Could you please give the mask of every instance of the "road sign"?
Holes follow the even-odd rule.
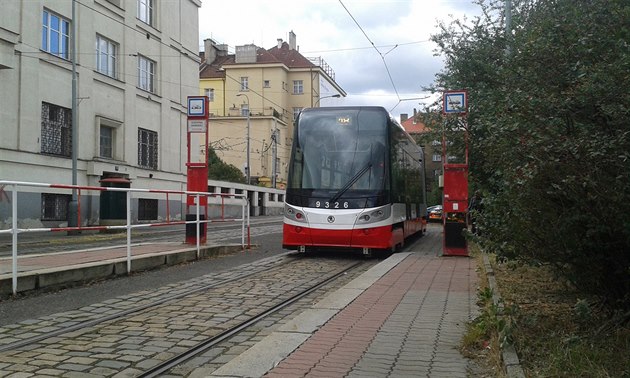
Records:
[[[188,132],[191,133],[206,133],[207,129],[206,124],[207,124],[207,120],[203,119],[188,119]]]
[[[467,113],[468,102],[467,101],[467,91],[463,90],[456,90],[452,91],[448,91],[444,92],[443,97],[443,114],[458,114],[462,115]]]

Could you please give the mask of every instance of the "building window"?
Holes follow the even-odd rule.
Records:
[[[158,220],[158,199],[139,199],[138,206],[138,220]]]
[[[68,210],[68,204],[70,203],[72,196],[63,194],[55,194],[41,193],[41,221],[58,221],[67,220]]]
[[[294,80],[293,83],[293,94],[302,94],[304,93],[303,82],[302,80]]]
[[[100,125],[100,157],[109,158],[113,158],[113,150],[114,132],[114,128],[106,126]]]
[[[72,148],[72,113],[71,109],[66,108],[51,104],[42,102],[41,129],[41,153],[70,157]]]
[[[264,80],[264,88],[270,88],[270,80]]]
[[[158,169],[158,136],[157,132],[152,131],[140,128],[138,128],[138,165],[145,168],[154,169]]]
[[[117,72],[117,51],[118,49],[117,44],[97,34],[96,39],[96,67],[98,72],[114,78],[116,78]]]
[[[248,83],[248,77],[241,77],[241,86],[240,91],[247,91],[249,90]]]
[[[247,116],[249,113],[249,104],[241,104],[241,115],[243,116]]]
[[[42,42],[42,50],[65,59],[68,59],[70,30],[70,23],[71,22],[61,17],[44,9],[43,13]]]
[[[154,0],[138,0],[138,10],[137,8],[138,14],[138,19],[147,24],[153,26],[154,24]]]
[[[214,102],[214,93],[215,93],[213,88],[206,88],[204,92],[205,92],[205,96],[208,97],[208,101],[210,102]]]
[[[139,88],[150,92],[155,93],[155,67],[156,63],[148,58],[142,56],[138,56],[138,86]]]

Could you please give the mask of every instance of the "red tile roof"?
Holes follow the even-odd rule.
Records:
[[[410,134],[420,134],[429,131],[426,127],[426,125],[416,118],[416,120],[414,123],[414,117],[411,117],[406,120],[402,122],[401,123],[401,124],[406,131]]]

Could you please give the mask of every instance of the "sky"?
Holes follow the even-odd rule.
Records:
[[[250,44],[269,49],[275,46],[279,38],[288,42],[289,31],[295,32],[299,52],[306,57],[321,57],[335,72],[335,80],[348,95],[344,98],[323,98],[319,106],[364,105],[383,106],[397,119],[403,112],[411,116],[414,110],[433,100],[423,89],[433,83],[436,75],[443,67],[442,58],[435,55],[436,44],[429,41],[431,35],[437,32],[438,21],[449,23],[453,16],[457,19],[470,18],[478,12],[478,7],[470,0],[231,0],[202,0],[202,6],[199,11],[200,47],[202,52],[204,39],[211,38],[219,44],[227,44],[230,53],[234,53],[235,46]],[[322,97],[337,93],[323,89]]]

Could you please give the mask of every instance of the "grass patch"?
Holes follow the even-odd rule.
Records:
[[[509,327],[507,335],[514,343],[523,369],[528,377],[630,377],[630,328],[627,322],[611,322],[611,316],[596,305],[597,301],[593,298],[587,298],[556,278],[548,268],[508,263],[498,264],[493,256],[489,256],[492,264],[500,294],[509,313],[508,324],[502,324],[490,299],[488,301],[489,289],[482,286],[479,291],[481,314],[470,326],[462,346],[468,350],[479,351],[479,346],[494,349],[501,341],[501,328]],[[477,352],[477,357],[487,358],[487,363],[501,369],[500,360],[495,357]],[[474,259],[481,253],[472,248]],[[479,261],[478,266],[483,267],[483,262]],[[479,282],[486,282],[483,276]]]

